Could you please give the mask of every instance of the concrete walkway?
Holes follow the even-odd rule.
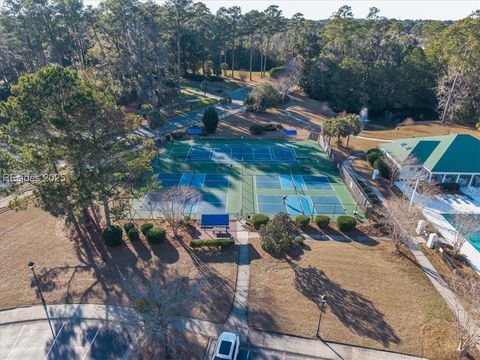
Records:
[[[393,142],[393,140],[385,139],[374,138],[361,136],[352,136],[359,139],[369,140],[371,141],[384,142],[389,143]]]
[[[237,241],[239,245],[238,267],[235,293],[232,308],[225,324],[226,327],[235,329],[246,328],[248,327],[248,312],[247,308],[248,304],[248,294],[250,282],[250,269],[249,246],[249,232],[244,227],[242,223],[238,221]]]

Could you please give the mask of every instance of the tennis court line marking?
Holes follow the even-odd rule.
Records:
[[[294,147],[292,146],[294,145],[288,144],[285,145],[291,148],[290,149],[293,153],[295,161],[298,163],[300,163],[300,160],[299,162],[298,157]]]
[[[25,326],[26,325],[23,325],[13,345],[6,358],[6,360],[8,360],[9,357],[13,351],[24,330]]]
[[[48,356],[56,342],[61,332],[62,331],[65,324],[66,323],[62,323],[62,325],[60,329],[56,335],[53,342],[50,347],[44,359],[45,360],[49,357]]]
[[[82,358],[82,360],[84,360],[87,355],[89,352],[91,348],[91,347],[96,339],[97,336],[102,326],[103,325],[99,325],[99,326],[94,336],[87,349],[87,350]]]
[[[230,185],[230,174],[228,174],[227,182],[228,180],[227,186],[228,184],[227,189],[226,198],[225,202],[224,213],[227,214],[228,214],[228,197]]]
[[[188,162],[187,161],[189,157],[191,152],[194,145],[190,145],[190,147],[189,152],[188,152],[184,161],[184,162]]]

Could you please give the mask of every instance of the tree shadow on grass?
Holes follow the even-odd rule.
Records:
[[[312,267],[303,268],[290,261],[289,263],[295,273],[295,288],[321,308],[320,296],[326,294],[329,308],[342,324],[360,336],[367,337],[383,344],[384,347],[388,347],[391,343],[398,344],[402,341],[396,334],[393,328],[385,321],[384,316],[375,306],[373,302],[358,292],[346,289],[339,284],[330,280],[324,272],[316,268]]]

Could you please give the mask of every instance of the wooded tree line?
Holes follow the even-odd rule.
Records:
[[[93,80],[97,87],[114,96],[119,104],[142,103],[164,104],[181,77],[191,74],[218,74],[224,68],[229,75],[232,69],[260,71],[264,75],[271,67],[285,64],[293,59],[304,68],[301,84],[312,98],[329,101],[336,111],[358,112],[363,106],[375,111],[398,111],[404,109],[415,112],[439,110],[440,115],[448,120],[476,122],[480,116],[479,97],[480,20],[477,13],[464,20],[453,22],[427,21],[401,21],[380,17],[378,9],[372,8],[366,19],[355,19],[349,6],[341,7],[330,19],[318,21],[307,20],[299,13],[286,20],[278,6],[272,5],[261,12],[253,10],[243,14],[240,7],[221,8],[214,14],[202,3],[189,0],[169,0],[163,4],[133,0],[104,0],[97,8],[85,7],[80,0],[4,0],[0,15],[0,78],[4,96],[22,73],[34,71],[51,63],[73,67],[82,76]]]
[[[329,101],[334,109],[355,112],[364,107],[377,112],[386,110],[394,112],[406,111],[405,116],[428,114],[437,109],[442,117],[446,109],[445,119],[474,123],[480,119],[480,63],[478,59],[480,55],[480,19],[474,14],[469,18],[449,24],[436,21],[418,23],[418,27],[407,29],[404,22],[380,17],[378,9],[372,8],[366,19],[359,20],[354,19],[350,8],[344,5],[323,28],[319,36],[320,51],[315,57],[307,60],[303,86],[312,97]]]

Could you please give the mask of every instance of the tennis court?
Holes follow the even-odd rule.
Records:
[[[255,145],[251,146],[243,145],[238,145],[220,144],[213,146],[207,144],[203,145],[192,145],[185,159],[186,162],[202,162],[225,163],[298,163],[295,151],[292,146],[279,144],[269,145]]]
[[[221,173],[160,173],[157,179],[161,184],[165,188],[178,186],[183,187],[190,187],[198,189],[208,188],[215,189],[224,189],[229,187],[229,175]]]
[[[295,175],[288,174],[284,175],[257,175],[255,178],[257,189],[270,189],[293,190],[332,190],[328,177],[321,175]]]
[[[345,214],[346,210],[337,196],[333,195],[324,196],[316,195],[259,195],[257,197],[257,212],[267,214],[275,214],[279,212],[286,212],[293,215],[303,214],[308,215],[324,214],[328,215],[333,214],[338,215]]]
[[[228,213],[231,219],[246,219],[254,213],[264,213],[273,215],[279,212],[286,212],[293,215],[302,214],[310,215],[325,214],[333,219],[340,214],[357,214],[357,205],[346,188],[337,170],[316,143],[307,141],[220,139],[202,139],[168,142],[153,164],[153,169],[158,175],[157,179],[163,189],[179,186],[197,189],[203,198],[195,204],[189,205],[185,212],[195,219],[200,219],[202,214],[217,214]],[[135,199],[134,204],[135,216],[146,218],[159,217],[158,205],[153,198],[149,199]],[[287,202],[283,203],[283,196],[287,196]]]
[[[207,192],[202,192],[201,195],[200,200],[185,205],[184,212],[185,215],[198,214],[215,214],[226,213],[228,200],[227,188],[225,191],[216,190]],[[141,200],[140,204],[134,207],[139,215],[150,218],[152,217],[160,217],[161,211],[161,207],[159,198],[156,193],[150,193]]]

